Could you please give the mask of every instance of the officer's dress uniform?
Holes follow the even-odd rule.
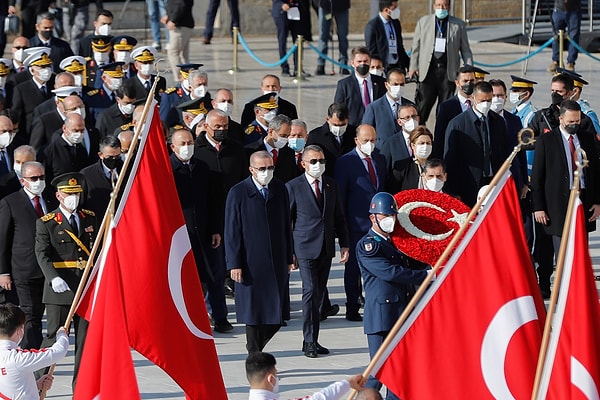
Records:
[[[161,94],[160,107],[160,118],[167,127],[172,127],[179,124],[183,126],[183,120],[180,109],[179,111],[176,106],[184,102],[191,100],[189,92],[186,92],[179,84],[178,86],[169,88]]]
[[[414,293],[417,286],[421,284],[428,274],[427,265],[421,263],[410,258],[398,250],[390,240],[371,230],[359,241],[356,247],[357,259],[362,276],[365,294],[364,317],[364,331],[367,336],[370,355],[372,359],[385,338],[398,319]],[[366,386],[380,388],[381,384],[374,378],[370,377]],[[388,391],[388,399],[393,398]]]
[[[38,262],[46,280],[43,295],[43,301],[46,306],[47,320],[47,333],[42,343],[42,347],[47,347],[54,342],[57,330],[64,324],[82,275],[97,233],[97,222],[95,214],[91,211],[82,209],[76,211],[77,231],[69,222],[71,214],[60,207],[40,218],[36,223],[36,232],[35,251]],[[88,324],[86,320],[75,315],[73,322],[76,340],[75,347],[75,357],[74,382],[76,378]],[[61,293],[57,293],[52,289],[51,282],[54,277],[61,277],[68,285],[71,290]]]
[[[260,124],[257,120],[255,120],[247,126],[244,132],[245,133],[243,145],[247,145],[255,142],[266,137],[267,133],[267,129]]]

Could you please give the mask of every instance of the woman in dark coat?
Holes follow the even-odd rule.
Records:
[[[390,193],[396,193],[402,190],[413,189],[420,189],[424,188],[424,182],[422,174],[424,170],[426,162],[431,153],[433,140],[433,134],[423,125],[419,125],[409,134],[410,145],[413,155],[413,159],[407,159],[405,164],[398,163],[394,166],[390,175],[388,185]]]

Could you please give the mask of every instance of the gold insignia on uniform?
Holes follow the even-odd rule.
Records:
[[[128,124],[121,125],[120,128],[123,131],[125,131],[134,126],[133,125],[132,123],[126,123]]]
[[[54,218],[55,217],[55,213],[49,213],[41,217],[41,220],[44,222],[46,222]]]
[[[253,133],[255,130],[255,126],[253,125],[251,125],[247,127],[245,131],[245,134],[249,135]]]
[[[87,96],[93,96],[99,93],[99,90],[97,89],[93,89],[95,90],[91,90],[85,94],[89,95]]]
[[[166,88],[165,93],[170,94],[176,91],[177,89],[176,87],[172,87],[167,89]]]
[[[74,186],[78,184],[77,179],[75,178],[71,178],[70,180],[69,178],[68,185],[70,186]]]
[[[95,212],[94,212],[90,210],[85,209],[81,209],[81,213],[82,211],[83,213],[91,216],[95,216]]]

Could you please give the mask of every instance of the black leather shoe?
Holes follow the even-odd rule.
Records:
[[[315,346],[318,354],[322,355],[326,355],[331,353],[330,352],[329,349],[322,346],[317,342]]]
[[[327,317],[329,317],[337,315],[340,309],[339,305],[335,304],[334,303],[331,307],[326,310],[323,310],[321,314],[320,321],[323,321],[327,319]]]
[[[213,330],[220,333],[225,333],[230,331],[233,330],[233,326],[225,319],[225,320],[215,322]]]
[[[318,65],[316,70],[315,75],[320,76],[326,75],[325,74],[325,66],[323,65]]]
[[[309,358],[316,358],[318,357],[318,353],[317,348],[315,344],[311,342],[307,343],[305,343],[304,350],[304,355]]]
[[[360,322],[363,321],[363,317],[360,315],[358,311],[355,311],[351,312],[346,312],[346,319],[350,321],[356,322]]]

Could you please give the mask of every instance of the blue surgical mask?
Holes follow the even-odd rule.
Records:
[[[305,145],[305,139],[303,138],[289,138],[288,143],[288,147],[289,147],[296,152],[301,152],[303,149]]]
[[[444,9],[435,9],[435,14],[438,19],[445,19],[448,15],[448,10]]]

